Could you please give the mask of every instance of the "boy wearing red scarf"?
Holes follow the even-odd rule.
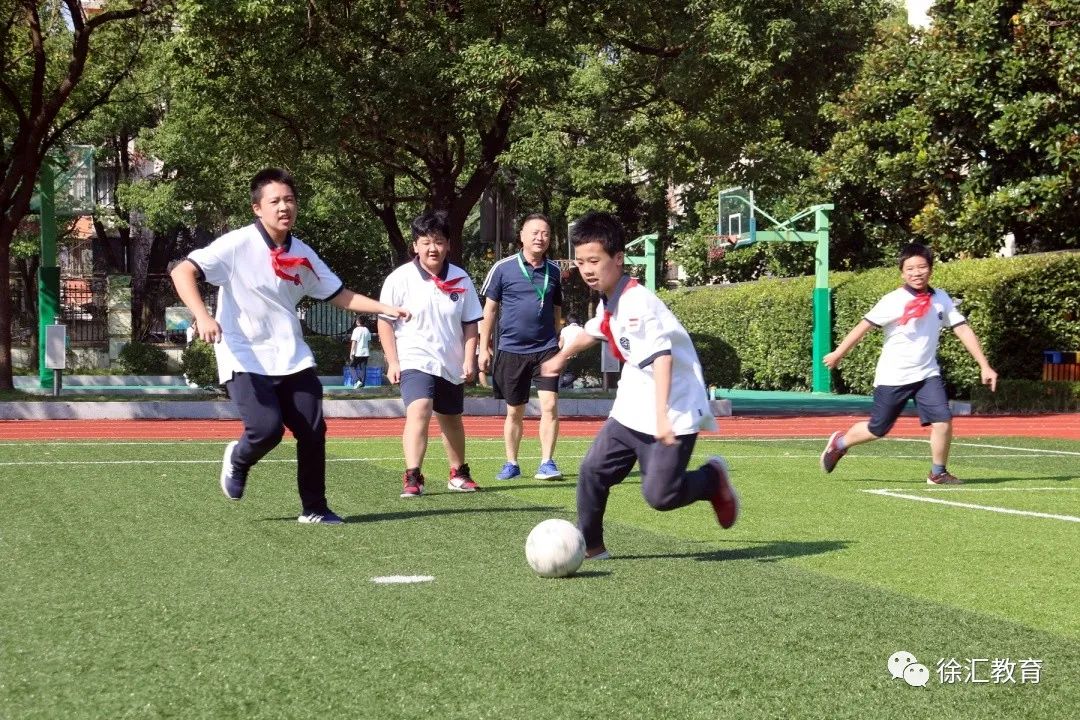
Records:
[[[242,499],[250,469],[280,442],[287,427],[296,439],[298,489],[301,500],[300,523],[340,524],[342,520],[328,506],[325,494],[325,423],[322,411],[322,386],[316,374],[314,356],[304,340],[295,305],[306,295],[355,313],[378,312],[407,319],[406,309],[388,306],[348,290],[310,247],[290,233],[298,214],[294,179],[285,171],[269,167],[257,173],[250,182],[252,210],[258,219],[251,225],[227,233],[205,247],[193,251],[170,272],[179,297],[193,313],[200,338],[214,345],[219,377],[237,408],[245,429],[241,438],[226,445],[219,481],[223,495],[232,500]],[[199,279],[219,287],[215,318],[210,316],[196,284]]]
[[[952,417],[936,354],[941,328],[949,327],[980,366],[981,382],[996,391],[997,374],[989,364],[974,333],[947,293],[929,286],[934,257],[927,246],[912,243],[901,248],[899,265],[904,285],[884,296],[849,333],[835,350],[824,357],[824,364],[835,369],[843,358],[872,328],[883,328],[885,340],[875,373],[873,403],[870,420],[857,423],[843,433],[838,431],[831,435],[820,458],[822,469],[829,474],[850,448],[886,436],[910,398],[915,398],[922,426],[930,425],[932,465],[926,483],[934,485],[955,485],[963,483],[946,469],[952,437]]]
[[[413,318],[407,324],[393,317],[379,316],[378,328],[380,342],[388,364],[387,376],[391,383],[400,384],[406,419],[403,435],[403,449],[406,463],[401,498],[415,498],[423,495],[425,480],[421,470],[428,443],[428,428],[433,412],[438,421],[450,467],[447,489],[457,492],[475,492],[478,488],[465,461],[465,436],[462,420],[465,382],[474,378],[477,370],[478,323],[483,314],[475,287],[463,269],[449,262],[449,229],[446,212],[428,211],[412,221],[411,230],[416,258],[394,270],[385,280],[380,297],[385,304],[405,306]]]

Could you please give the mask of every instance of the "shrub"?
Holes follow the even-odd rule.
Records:
[[[216,359],[212,345],[196,338],[182,353],[180,366],[181,370],[188,382],[193,383],[201,387],[216,387],[219,383]]]
[[[330,336],[311,335],[304,338],[314,356],[317,370],[320,375],[340,376],[348,359],[349,346],[348,341]]]
[[[1031,380],[1014,380],[1006,379],[999,381],[995,392],[991,392],[987,387],[980,385],[974,387],[971,394],[972,412],[976,414],[1070,412],[1080,411],[1080,382],[1047,382]]]
[[[162,349],[150,344],[138,342],[130,342],[123,347],[118,354],[117,361],[118,366],[125,374],[134,375],[163,375],[168,373],[168,359],[166,354]]]

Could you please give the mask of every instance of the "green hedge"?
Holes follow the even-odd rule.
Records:
[[[133,375],[166,375],[169,371],[167,354],[160,347],[140,342],[134,341],[126,344],[122,347],[117,356],[117,366],[124,374]]]
[[[1080,349],[1080,253],[1058,253],[1007,258],[956,261],[936,264],[931,282],[961,302],[959,308],[979,338],[990,362],[1004,379],[1039,379],[1044,349]],[[811,384],[812,277],[783,280],[767,279],[751,283],[665,292],[664,298],[694,338],[709,383],[724,387],[773,390],[808,390]],[[861,273],[833,273],[830,278],[833,289],[834,315],[833,348],[882,295],[896,288],[901,282],[898,270],[894,266]],[[874,331],[855,347],[834,374],[835,391],[869,394],[883,335]],[[938,353],[947,385],[954,396],[967,398],[979,380],[978,367],[952,333],[944,333]]]
[[[1035,380],[1004,380],[999,382],[995,392],[991,392],[988,388],[981,386],[974,387],[971,394],[972,410],[975,414],[1020,413],[1080,412],[1080,382],[1066,382],[1058,381],[1046,382]]]
[[[203,388],[216,387],[219,383],[215,356],[213,346],[197,338],[184,349],[181,358],[180,369],[187,380]]]

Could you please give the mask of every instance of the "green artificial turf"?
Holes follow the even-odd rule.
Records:
[[[1073,717],[1080,704],[1079,522],[1008,514],[862,492],[875,490],[1067,517],[1080,517],[1080,450],[1076,443],[1010,438],[956,441],[949,468],[968,483],[948,490],[925,485],[928,447],[924,442],[888,440],[855,449],[828,477],[816,467],[821,441],[700,441],[695,463],[714,453],[728,457],[744,511],[733,530],[720,530],[706,502],[663,514],[644,505],[636,473],[612,493],[605,539],[615,559],[588,563],[572,579],[537,578],[524,563],[524,537],[543,518],[574,516],[574,474],[589,441],[564,438],[557,457],[568,478],[557,483],[532,480],[538,446],[527,439],[521,460],[525,477],[507,483],[490,479],[503,463],[501,440],[469,440],[469,461],[484,491],[470,495],[447,493],[442,448],[433,441],[425,469],[429,494],[415,501],[398,498],[402,465],[398,437],[329,442],[328,483],[331,506],[348,521],[340,527],[298,525],[293,446],[286,442],[254,469],[242,502],[226,501],[216,486],[222,442],[0,443],[0,544],[5,570],[0,592],[0,718],[293,718],[331,715],[352,718],[666,718]],[[1016,662],[1014,683],[939,682],[938,660],[984,659],[976,678],[989,678],[989,660]],[[890,677],[885,661],[897,650],[911,651],[930,671],[930,684],[918,689]],[[428,583],[381,585],[372,577],[433,575]],[[1021,682],[1020,663],[1040,659],[1039,682]]]

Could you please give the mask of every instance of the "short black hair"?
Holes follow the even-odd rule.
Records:
[[[921,257],[926,261],[929,267],[933,268],[933,252],[926,246],[919,243],[910,243],[903,246],[900,251],[899,258],[899,267],[902,271],[904,265],[907,260],[913,257]]]
[[[283,169],[274,167],[269,167],[261,170],[254,175],[250,183],[251,203],[254,205],[259,203],[261,199],[262,189],[268,184],[275,182],[287,185],[295,197],[296,191],[295,181],[291,174]]]
[[[568,324],[579,324],[580,321],[577,315],[573,313],[568,314],[566,319]]]
[[[522,219],[519,225],[519,233],[523,230],[525,225],[532,220],[538,219],[544,221],[550,231],[552,228],[552,224],[550,218],[544,213],[535,212],[527,215]]]
[[[570,232],[570,240],[575,247],[592,242],[600,243],[604,250],[612,257],[618,253],[625,251],[625,230],[617,217],[610,213],[598,211],[589,211],[573,223]]]
[[[424,236],[441,236],[444,240],[448,240],[450,235],[448,217],[448,213],[444,210],[427,210],[412,221],[410,228],[413,242]]]

